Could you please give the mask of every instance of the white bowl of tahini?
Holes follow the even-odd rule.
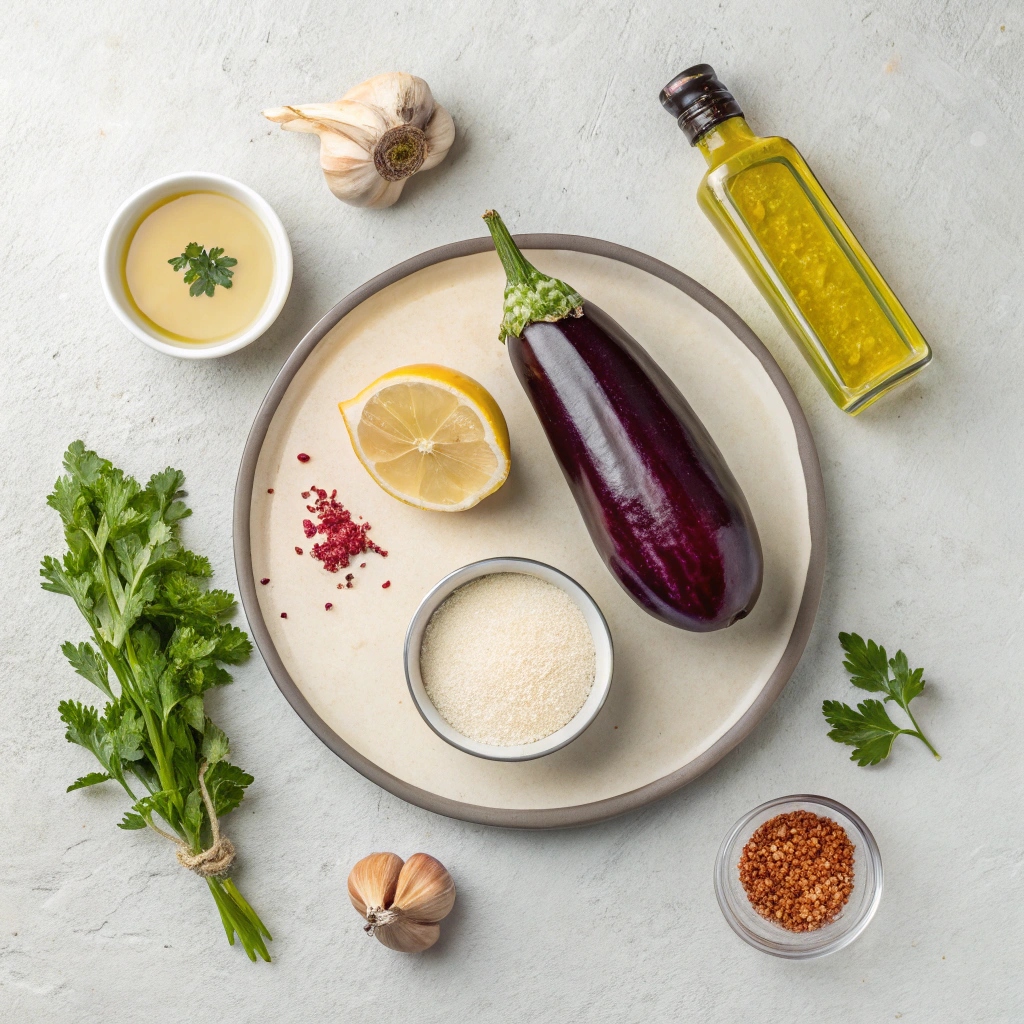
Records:
[[[550,565],[521,557],[497,557],[471,563],[447,575],[425,596],[408,626],[404,651],[405,672],[411,697],[427,725],[444,741],[471,755],[499,761],[525,761],[549,754],[571,743],[594,721],[607,699],[613,676],[613,642],[605,617],[589,593],[570,577]]]
[[[228,177],[206,172],[185,172],[164,177],[135,192],[115,213],[104,234],[99,255],[99,273],[104,294],[115,315],[137,338],[158,351],[181,358],[204,359],[226,355],[246,347],[266,332],[281,312],[290,291],[293,269],[291,246],[283,224],[268,203],[251,188]],[[184,275],[192,268],[174,269],[169,262],[193,242],[204,248],[204,255],[220,247],[230,260],[232,288],[214,287],[214,294],[192,295]]]

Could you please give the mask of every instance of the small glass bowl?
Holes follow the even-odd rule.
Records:
[[[883,878],[880,854],[871,832],[859,817],[840,803],[824,797],[812,795],[795,795],[778,798],[760,805],[742,817],[727,834],[720,848],[715,865],[715,886],[717,899],[728,924],[738,935],[755,948],[776,956],[799,960],[816,958],[830,954],[852,943],[865,929],[875,913],[881,898]],[[807,932],[791,932],[759,915],[752,906],[740,881],[738,866],[742,850],[756,829],[777,815],[798,810],[805,810],[833,820],[844,828],[854,846],[854,886],[848,902],[837,917],[819,929]]]

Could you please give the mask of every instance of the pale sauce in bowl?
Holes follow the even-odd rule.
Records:
[[[256,213],[237,199],[217,192],[195,191],[170,196],[153,207],[141,218],[128,244],[123,271],[125,290],[136,311],[151,329],[173,340],[200,343],[214,342],[239,335],[257,320],[267,303],[274,277],[274,254],[271,239]],[[235,258],[230,289],[217,285],[212,296],[203,293],[193,297],[181,271],[175,271],[168,261],[180,255],[192,241],[206,249],[223,248],[225,256]]]

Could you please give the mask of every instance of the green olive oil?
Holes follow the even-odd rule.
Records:
[[[706,63],[686,70],[665,87],[660,99],[709,164],[697,194],[699,204],[755,282],[837,405],[854,415],[925,366],[931,358],[930,347],[853,234],[796,148],[784,138],[755,136],[737,103]]]

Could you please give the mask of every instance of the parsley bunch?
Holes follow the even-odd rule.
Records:
[[[232,285],[233,270],[227,269],[237,265],[237,259],[223,256],[224,248],[212,248],[208,251],[198,243],[190,242],[181,255],[167,260],[176,273],[188,267],[184,276],[184,283],[192,285],[189,290],[192,298],[204,294],[212,298],[217,285],[230,289]]]
[[[822,712],[832,729],[828,734],[832,740],[855,747],[850,758],[862,766],[876,764],[888,756],[896,737],[901,734],[914,736],[921,740],[938,761],[940,755],[921,730],[908,705],[924,690],[923,668],[910,669],[908,659],[901,649],[889,660],[885,650],[871,639],[866,642],[857,634],[839,633],[839,640],[847,656],[844,666],[850,674],[852,684],[866,691],[886,694],[882,702],[872,699],[859,703],[856,710],[841,701],[829,700],[823,701]],[[902,708],[913,725],[912,729],[901,728],[892,721],[885,707],[890,701]]]
[[[180,521],[192,513],[181,500],[184,475],[171,467],[152,476],[145,488],[77,441],[70,446],[62,462],[68,474],[59,478],[46,502],[62,516],[67,548],[61,560],[48,555],[42,562],[43,589],[72,597],[90,628],[93,642],[65,643],[61,649],[76,672],[100,689],[106,701],[103,711],[71,699],[58,706],[68,741],[90,749],[103,768],[75,780],[68,792],[113,780],[127,792],[132,806],[118,826],[123,829],[151,829],[178,845],[178,860],[205,878],[216,903],[230,944],[237,935],[250,959],[270,959],[265,943],[270,934],[227,874],[235,855],[232,844],[219,833],[219,819],[239,804],[252,777],[228,761],[228,739],[204,712],[204,692],[232,680],[224,665],[245,661],[252,649],[246,633],[223,621],[235,608],[232,594],[206,588],[212,570],[207,559],[184,548],[178,539]]]

